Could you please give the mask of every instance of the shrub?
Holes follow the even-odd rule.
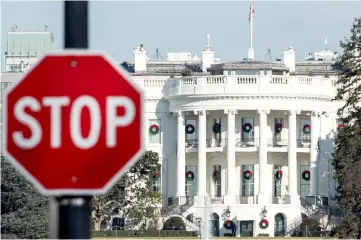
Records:
[[[92,237],[96,238],[113,237],[193,237],[198,236],[197,232],[195,231],[189,231],[159,230],[161,231],[153,230],[142,231],[136,230],[103,230],[99,231],[93,231],[92,233]]]
[[[186,227],[183,221],[180,217],[172,217],[170,218],[164,222],[163,229],[164,230],[185,230],[186,228]]]

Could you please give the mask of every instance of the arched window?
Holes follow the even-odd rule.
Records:
[[[285,236],[285,220],[283,214],[279,213],[275,215],[274,230],[274,236]]]

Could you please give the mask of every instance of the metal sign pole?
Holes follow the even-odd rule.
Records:
[[[59,215],[58,228],[58,239],[91,239],[90,226],[90,218],[91,214],[90,209],[90,204],[91,196],[61,196],[57,198]],[[65,28],[64,49],[88,49],[88,1],[64,1],[65,23]]]

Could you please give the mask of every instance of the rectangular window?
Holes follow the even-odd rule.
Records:
[[[185,122],[186,130],[185,128],[186,134],[186,147],[191,148],[198,148],[198,138],[197,129],[197,120],[195,119],[186,119]]]
[[[160,144],[161,142],[161,120],[159,119],[150,119],[149,122],[149,130],[148,128],[149,136],[149,144]]]
[[[274,165],[274,196],[281,196],[281,186],[282,188],[281,178],[278,179],[277,176],[280,176],[278,172],[278,171],[282,171],[282,166],[276,165]]]
[[[211,145],[213,146],[211,147],[219,147],[221,146],[222,136],[222,129],[221,118],[214,118],[212,122],[213,122],[212,129],[213,133],[213,137],[212,141],[215,140]]]
[[[254,196],[254,165],[242,165],[241,178],[241,187],[242,185],[241,193],[242,191],[242,196]]]
[[[152,187],[153,191],[158,193],[161,194],[161,166],[154,175],[155,174],[154,178],[152,182]]]
[[[215,192],[215,197],[220,197],[222,196],[221,181],[221,165],[214,165],[213,167],[213,171],[212,175],[213,177],[213,181]]]
[[[310,170],[310,167],[307,165],[300,165],[300,197],[304,199],[305,199],[306,196],[309,196],[310,190],[310,183],[309,178],[307,181],[307,174]]]
[[[307,125],[310,125],[310,120],[308,119],[300,119],[300,131],[301,143],[310,143],[311,141],[311,134],[307,132]]]
[[[282,139],[282,130],[281,132],[283,125],[284,127],[284,119],[282,118],[275,118],[274,121],[274,139],[276,142],[280,142],[281,141],[286,139]]]
[[[241,118],[242,126],[242,142],[245,143],[254,143],[254,118],[248,117],[244,117],[246,118]]]
[[[185,188],[186,196],[195,196],[197,191],[197,166],[195,165],[187,165],[186,168]]]

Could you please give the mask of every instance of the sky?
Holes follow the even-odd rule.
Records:
[[[133,60],[133,48],[143,43],[148,52],[148,56],[153,58],[157,47],[165,60],[167,52],[189,52],[200,55],[206,42],[206,35],[210,33],[210,41],[213,49],[221,60],[238,60],[247,57],[250,44],[250,25],[248,21],[249,1],[144,1],[90,1],[89,6],[89,33],[90,49],[105,50],[118,61]],[[350,29],[354,18],[361,16],[361,1],[323,1],[319,2],[311,1],[255,1],[254,26],[254,39],[255,59],[262,61],[270,48],[272,58],[282,58],[282,52],[293,46],[296,51],[296,59],[301,60],[308,56],[309,52],[319,51],[325,48],[323,39],[328,38],[328,49],[340,52],[339,42],[350,35]],[[3,59],[6,45],[6,34],[15,23],[18,27],[17,31],[42,31],[45,25],[55,34],[55,47],[59,49],[63,48],[63,1],[1,1],[1,59]]]

